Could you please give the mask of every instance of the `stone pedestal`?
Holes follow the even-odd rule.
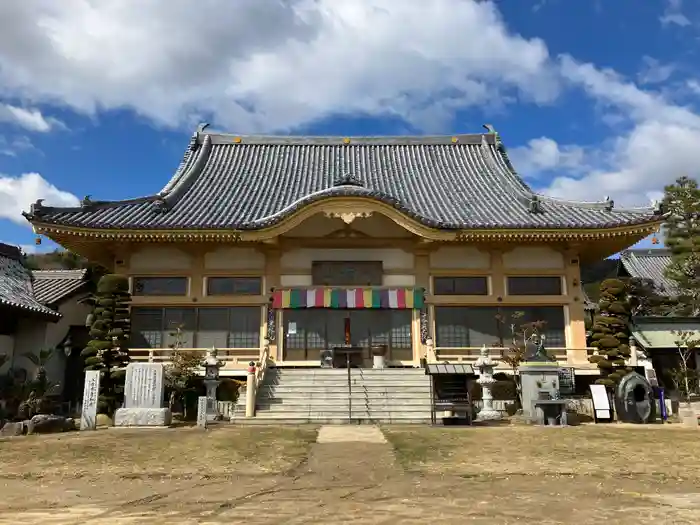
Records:
[[[559,372],[560,368],[556,363],[538,362],[524,362],[519,366],[518,371],[520,376],[523,411],[523,415],[530,419],[535,419],[536,415],[534,405],[534,401],[548,399],[559,399]]]
[[[206,416],[207,422],[212,422],[218,420],[219,414],[217,404],[217,390],[220,383],[220,380],[205,379],[204,382],[206,390],[207,405]]]
[[[172,421],[172,416],[169,408],[121,408],[115,412],[114,426],[119,427],[131,427],[135,426],[140,427],[169,426]]]
[[[116,410],[114,423],[116,427],[139,427],[167,426],[171,424],[172,417],[169,409],[163,408],[164,392],[164,366],[160,363],[130,363],[127,367],[126,374],[124,407]]]

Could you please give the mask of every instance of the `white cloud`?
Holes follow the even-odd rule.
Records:
[[[648,56],[642,57],[643,64],[643,68],[638,74],[638,81],[642,84],[656,84],[666,82],[671,76],[675,72],[676,66],[672,64],[664,64],[652,57]]]
[[[237,0],[235,4],[222,0],[154,2],[138,0],[29,0],[0,3],[0,18],[14,21],[0,33],[0,83],[7,93],[25,101],[62,103],[85,113],[127,107],[155,121],[171,125],[187,124],[210,115],[217,125],[242,132],[284,130],[335,114],[397,115],[422,128],[444,127],[442,119],[451,117],[452,108],[498,101],[499,94],[541,102],[554,100],[559,86],[543,42],[509,33],[494,3],[462,0],[435,0],[423,2],[399,2],[395,0],[357,0],[349,3],[332,0]]]
[[[529,141],[526,146],[517,147],[509,150],[509,156],[520,174],[525,177],[534,178],[543,172],[560,169],[580,171],[584,168],[585,154],[583,147],[573,145],[567,146],[561,146],[551,138],[541,137]]]
[[[22,225],[29,225],[22,215],[22,211],[29,211],[31,204],[40,199],[44,199],[44,205],[51,206],[75,206],[79,205],[79,199],[73,194],[60,190],[37,173],[26,173],[16,177],[0,174],[0,219],[6,219]]]
[[[52,129],[65,127],[61,122],[56,119],[50,117],[46,117],[37,109],[27,109],[7,104],[0,104],[0,122],[9,122],[31,131],[44,133],[52,130]]]
[[[681,27],[685,27],[691,24],[690,20],[682,13],[682,0],[666,0],[666,7],[663,14],[659,19],[663,26],[676,25]]]
[[[35,149],[34,146],[27,136],[14,136],[9,139],[5,135],[0,135],[0,156],[9,156],[13,157],[20,153]]]
[[[136,0],[26,0],[22,2],[0,2],[0,18],[14,21],[0,33],[0,93],[35,109],[45,103],[63,105],[87,114],[126,107],[159,124],[192,126],[198,119],[211,119],[216,126],[239,132],[285,131],[336,114],[390,115],[427,131],[443,130],[456,111],[471,106],[491,108],[524,100],[544,104],[555,101],[562,88],[582,89],[602,112],[602,122],[611,123],[623,134],[598,148],[558,144],[555,137],[539,137],[511,151],[516,168],[527,176],[549,171],[559,175],[545,191],[558,196],[593,201],[610,194],[619,204],[646,204],[666,184],[682,174],[696,176],[700,158],[700,115],[618,75],[567,56],[553,61],[544,42],[510,33],[493,2],[458,0],[411,2],[391,0],[237,0],[236,5],[224,0],[174,0],[167,2]],[[647,68],[637,80],[650,85],[667,80],[673,69],[647,58]],[[38,132],[51,122],[35,110],[24,110],[10,114]],[[40,197],[51,197],[51,188],[23,200],[12,216]],[[665,16],[683,15],[680,1],[670,1]],[[14,151],[6,142],[0,154]],[[696,84],[688,83],[685,90],[691,92]]]
[[[700,116],[688,108],[674,105],[658,94],[641,90],[638,86],[609,71],[601,70],[590,64],[579,63],[567,56],[561,58],[561,73],[571,83],[581,88],[599,103],[625,117],[629,131],[612,140],[599,151],[587,157],[596,168],[590,171],[583,177],[562,176],[555,179],[545,192],[558,196],[583,200],[600,200],[606,195],[612,195],[619,204],[646,205],[650,200],[660,198],[663,187],[682,175],[697,176],[700,162]]]

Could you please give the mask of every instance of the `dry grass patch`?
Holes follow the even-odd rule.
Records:
[[[479,427],[443,428],[439,427],[385,428],[384,433],[395,449],[399,460],[409,470],[457,475],[467,477],[499,477],[515,475],[548,475],[569,476],[584,475],[603,478],[630,476],[683,481],[700,481],[700,431],[673,426],[621,426],[588,425],[559,429],[536,427]]]
[[[51,477],[76,478],[110,476],[125,478],[154,477],[222,477],[246,474],[278,473],[293,467],[306,457],[310,444],[315,441],[317,429],[313,427],[232,427],[204,431],[195,428],[134,430],[113,429],[100,431],[38,436],[0,440],[0,455],[3,465],[0,478],[36,478]]]

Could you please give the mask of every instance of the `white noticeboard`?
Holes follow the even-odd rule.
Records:
[[[596,418],[611,419],[611,408],[606,388],[604,385],[592,384],[590,387],[592,397],[593,407]]]

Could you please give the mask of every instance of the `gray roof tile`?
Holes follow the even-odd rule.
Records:
[[[344,139],[340,137],[246,137],[198,132],[193,137],[178,170],[161,192],[150,197],[114,202],[85,202],[82,208],[52,208],[35,205],[28,219],[46,223],[98,228],[167,229],[195,228],[252,230],[274,225],[304,205],[330,196],[361,196],[383,201],[428,226],[445,229],[516,228],[598,228],[629,224],[641,224],[657,220],[653,209],[614,209],[611,202],[587,203],[561,200],[535,194],[514,171],[497,134],[490,133],[449,137],[377,137]],[[534,201],[539,210],[530,211]]]
[[[43,315],[55,319],[61,318],[61,314],[40,303],[34,296],[31,272],[22,264],[20,249],[0,243],[0,306],[3,306],[31,313]]]
[[[47,305],[53,305],[68,297],[86,287],[88,283],[86,279],[87,274],[87,270],[42,270],[33,272],[34,279],[33,288],[35,298],[41,303]]]
[[[620,255],[620,259],[625,271],[632,277],[652,280],[661,292],[672,293],[675,288],[673,282],[664,276],[664,272],[671,261],[671,254],[669,250],[665,249],[657,249],[643,250],[636,249],[623,251]]]

